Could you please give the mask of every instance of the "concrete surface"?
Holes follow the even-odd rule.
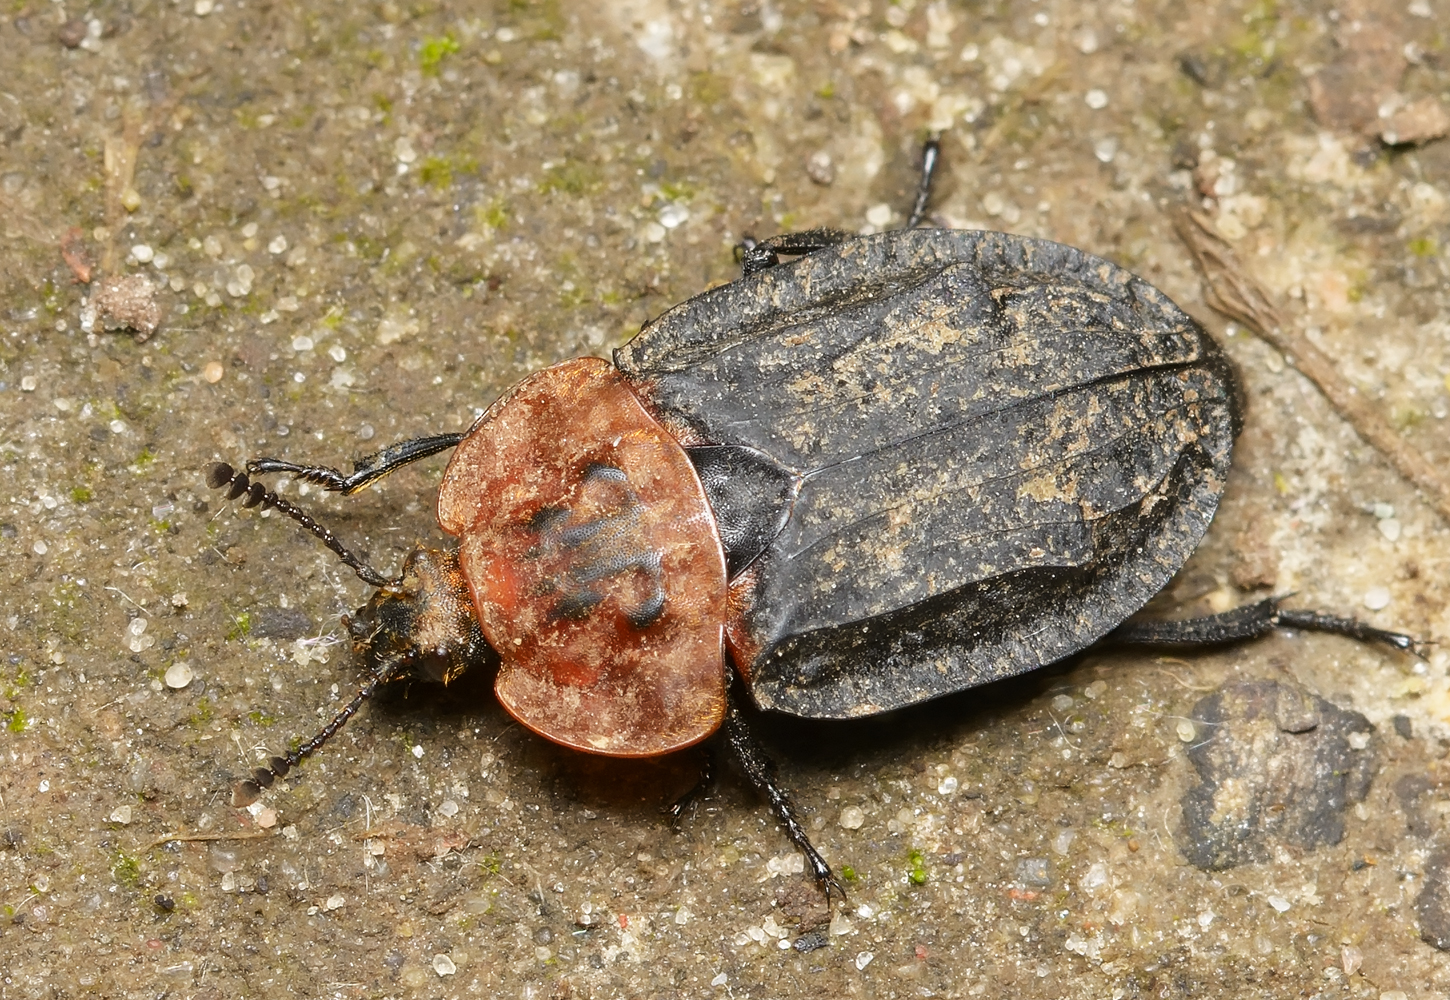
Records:
[[[304,3],[17,0],[0,13],[0,551],[8,568],[0,624],[0,997],[1367,997],[1422,1000],[1450,993],[1450,958],[1420,938],[1444,893],[1450,702],[1444,647],[1423,661],[1330,637],[1278,635],[1248,647],[1187,656],[1094,652],[1053,670],[886,718],[837,727],[768,719],[762,729],[823,853],[850,877],[850,903],[828,916],[768,813],[732,775],[673,832],[658,810],[693,780],[694,757],[626,765],[557,751],[509,723],[481,678],[439,695],[415,687],[366,708],[328,750],[248,811],[229,807],[231,781],[336,710],[358,679],[336,615],[363,603],[367,589],[286,521],[222,505],[200,482],[204,463],[267,454],[337,465],[402,437],[461,428],[502,389],[532,370],[578,353],[606,353],[671,304],[734,275],[734,241],[821,224],[863,229],[899,223],[926,130],[946,128],[937,224],[1005,229],[1070,242],[1137,270],[1211,325],[1243,369],[1251,404],[1229,492],[1209,540],[1152,610],[1196,614],[1267,594],[1450,641],[1447,527],[1275,352],[1208,312],[1169,213],[1188,200],[1209,210],[1286,310],[1433,463],[1450,463],[1450,296],[1446,295],[1450,142],[1385,147],[1385,122],[1431,132],[1450,87],[1447,3],[912,2]],[[1323,759],[1374,754],[1362,800],[1339,800],[1341,840],[1305,844],[1254,828],[1263,859],[1216,871],[1191,866],[1183,797],[1200,781],[1186,750],[1206,735],[1193,707],[1226,682],[1275,680],[1369,720]],[[389,569],[416,540],[438,540],[430,506],[441,463],[433,460],[350,500],[283,489]],[[108,316],[147,317],[147,301],[101,302],[75,275],[141,275],[160,287],[151,338],[104,330]],[[1260,813],[1282,806],[1255,775]],[[1296,715],[1263,738],[1304,731]]]

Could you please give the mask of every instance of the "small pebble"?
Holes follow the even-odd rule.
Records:
[[[1392,517],[1377,521],[1377,525],[1380,532],[1388,541],[1393,542],[1398,541],[1401,536],[1402,528],[1402,523],[1397,519]]]
[[[1363,603],[1366,608],[1373,611],[1378,611],[1387,607],[1391,600],[1391,596],[1388,588],[1381,586],[1375,586],[1366,591],[1363,597]]]
[[[857,954],[854,963],[858,971],[863,971],[874,959],[874,954],[869,951],[864,951]]]
[[[136,244],[131,249],[131,254],[139,263],[147,263],[152,261],[154,257],[154,251],[149,245],[143,244]]]
[[[457,815],[460,809],[456,801],[449,799],[445,799],[439,806],[438,813],[443,816],[449,818]]]
[[[269,252],[275,255],[285,252],[288,248],[288,242],[285,236],[278,235],[269,242],[267,248]]]
[[[340,894],[336,894],[329,897],[326,901],[325,908],[330,911],[342,908],[345,904],[345,898]]]
[[[432,963],[433,969],[440,977],[454,975],[457,970],[455,963],[447,954],[436,954],[433,958]]]
[[[194,13],[199,17],[204,17],[209,15],[214,9],[214,0],[196,0],[194,7]]]
[[[959,788],[959,782],[957,778],[953,776],[947,776],[940,781],[937,787],[938,793],[942,795],[951,795],[956,793]]]
[[[20,387],[23,392],[34,392],[38,385],[38,381],[36,377],[31,375],[27,375],[22,377],[20,381]]]
[[[867,211],[865,217],[868,224],[879,228],[888,225],[891,221],[893,212],[890,205],[882,203],[870,207]]]
[[[205,381],[212,384],[219,382],[224,377],[224,369],[220,362],[216,361],[210,361],[204,365],[202,372]]]
[[[178,661],[170,666],[165,673],[164,680],[166,686],[174,690],[180,690],[186,688],[194,678],[194,671],[186,661]]]
[[[1111,163],[1116,157],[1118,150],[1118,141],[1112,137],[1105,137],[1094,142],[1094,155],[1102,163]]]
[[[823,149],[813,154],[807,162],[806,173],[813,182],[823,186],[829,186],[835,180],[835,171],[833,161],[829,153]]]
[[[132,823],[133,813],[131,805],[122,805],[114,809],[110,815],[109,819],[114,822],[124,825]]]
[[[659,223],[667,229],[675,229],[689,219],[689,211],[686,207],[672,203],[663,207],[659,213]]]
[[[864,811],[860,807],[852,805],[842,809],[838,819],[839,826],[848,830],[858,830],[864,825],[865,817]]]
[[[1108,98],[1105,92],[1100,89],[1093,89],[1086,92],[1084,100],[1088,107],[1095,110],[1101,109],[1107,106],[1108,102]]]
[[[1282,913],[1288,911],[1292,905],[1289,900],[1282,896],[1278,895],[1269,895],[1266,900],[1270,906],[1278,912]]]
[[[1188,719],[1179,719],[1176,724],[1176,734],[1180,741],[1187,743],[1191,742],[1195,739],[1197,734],[1195,725],[1193,721]]]

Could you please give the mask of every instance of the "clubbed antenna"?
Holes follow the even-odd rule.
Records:
[[[228,501],[240,499],[243,507],[256,507],[276,509],[293,520],[317,538],[332,551],[365,582],[374,587],[383,587],[392,582],[346,548],[332,532],[299,508],[259,483],[252,482],[246,473],[236,471],[229,464],[218,462],[208,466],[205,471],[207,486],[213,489],[227,488]]]
[[[379,687],[398,676],[418,655],[411,650],[386,662],[343,709],[315,735],[284,756],[272,756],[267,767],[255,769],[251,778],[238,781],[232,791],[232,806],[240,808],[250,805],[260,797],[262,790],[270,787],[276,779],[284,777],[305,758],[313,754],[332,738],[376,691]]]

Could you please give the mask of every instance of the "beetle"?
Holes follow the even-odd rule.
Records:
[[[1128,622],[1186,561],[1206,532],[1224,488],[1244,405],[1233,366],[1205,330],[1152,285],[1106,260],[1060,243],[1001,233],[920,228],[938,148],[929,142],[915,205],[906,229],[866,236],[821,229],[744,244],[740,280],[703,292],[658,316],[607,361],[577,357],[537,372],[504,392],[466,432],[408,440],[356,461],[352,472],[270,458],[207,468],[207,484],[245,505],[277,509],[317,537],[377,592],[344,625],[370,668],[366,684],[323,730],[238,784],[233,800],[245,805],[329,740],[382,684],[405,677],[446,683],[497,658],[496,697],[513,718],[543,737],[584,752],[624,757],[655,756],[692,746],[723,730],[725,744],[798,846],[827,897],[844,891],[804,830],[739,708],[746,696],[760,708],[816,719],[869,716],[1042,667],[1103,641],[1199,646],[1254,638],[1278,626],[1324,631],[1413,651],[1414,639],[1347,618],[1282,608],[1276,597],[1210,617],[1170,622]],[[457,548],[412,550],[396,579],[374,570],[304,511],[251,478],[276,473],[352,495],[405,465],[453,448],[437,497],[438,522]]]

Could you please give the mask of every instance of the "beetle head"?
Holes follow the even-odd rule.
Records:
[[[434,682],[449,683],[471,665],[493,658],[482,632],[454,552],[417,548],[408,555],[400,578],[378,589],[370,600],[353,615],[342,618],[356,649],[376,669],[380,664],[402,662],[408,665],[403,675]]]

